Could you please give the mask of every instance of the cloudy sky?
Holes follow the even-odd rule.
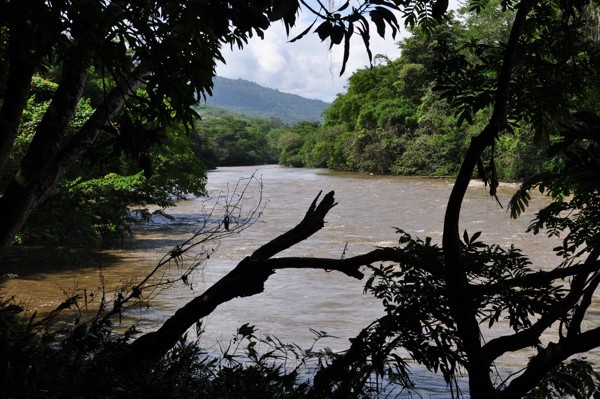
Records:
[[[217,71],[218,76],[236,79],[240,78],[255,82],[261,85],[310,98],[331,102],[337,94],[345,91],[347,79],[355,70],[366,67],[369,63],[362,40],[358,35],[353,40],[346,72],[340,77],[343,48],[336,45],[332,51],[328,51],[329,41],[321,42],[316,33],[310,33],[294,43],[290,43],[282,23],[276,22],[266,31],[264,41],[255,36],[243,50],[235,49],[231,52],[227,47],[223,52],[227,64],[218,66]],[[371,50],[373,55],[384,54],[393,59],[400,55],[396,42],[401,38],[398,34],[395,41],[389,37],[386,41],[377,35],[375,27],[371,31]],[[298,26],[291,31],[292,38],[307,28],[314,19],[306,11],[299,15]]]

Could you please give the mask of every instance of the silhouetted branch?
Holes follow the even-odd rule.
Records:
[[[600,275],[596,269],[596,271],[588,285],[583,292],[581,300],[574,310],[570,325],[568,327],[568,337],[581,333],[581,325],[589,307],[592,302],[594,294],[600,283]],[[596,248],[591,252],[586,260],[585,264],[600,264],[598,258],[600,255],[600,249]]]
[[[497,398],[502,399],[517,398],[522,396],[537,385],[542,377],[559,364],[567,359],[574,354],[586,352],[600,346],[600,328],[596,328],[568,338],[562,338],[556,343],[549,343],[546,348],[540,349],[536,355],[530,359],[528,366],[521,375],[515,378],[508,384],[507,388],[500,392]]]
[[[540,271],[531,273],[524,276],[503,280],[495,283],[478,285],[471,285],[471,291],[474,297],[492,294],[498,292],[502,289],[514,287],[528,287],[547,284],[556,280],[583,274],[587,274],[600,270],[600,260],[595,262],[578,264],[567,267],[554,269],[550,271]]]
[[[262,181],[253,174],[249,177],[240,179],[231,192],[223,193],[216,196],[216,200],[202,216],[196,231],[190,238],[174,247],[160,259],[158,263],[139,281],[126,283],[118,290],[112,303],[112,309],[105,313],[101,320],[107,319],[143,302],[148,302],[161,292],[180,281],[187,285],[189,275],[197,269],[205,264],[218,247],[221,239],[238,234],[255,224],[260,217],[265,206],[262,195]],[[247,192],[257,184],[257,195],[249,207],[245,206],[249,196]],[[181,272],[174,277],[167,278],[167,274],[174,264]],[[103,301],[99,314],[106,309],[111,301]]]
[[[530,327],[515,334],[499,337],[488,342],[483,348],[484,355],[489,363],[505,353],[511,351],[516,351],[528,347],[535,346],[539,341],[541,334],[555,322],[565,315],[575,307],[576,311],[573,317],[573,325],[569,328],[568,338],[579,336],[581,322],[589,305],[587,301],[592,299],[585,297],[592,295],[598,283],[598,277],[593,278],[587,285],[589,274],[597,272],[600,265],[598,258],[599,251],[593,251],[583,264],[553,270],[549,272],[539,272],[526,277],[513,279],[518,281],[523,280],[531,283],[536,277],[540,277],[540,283],[552,281],[558,278],[574,276],[568,294],[548,312],[544,314],[534,323]],[[582,297],[584,301],[576,306]]]
[[[284,250],[304,240],[321,229],[324,225],[324,218],[330,209],[337,205],[334,199],[334,192],[332,191],[326,195],[321,202],[317,206],[317,202],[322,192],[319,193],[310,206],[302,221],[297,226],[261,247],[254,252],[251,257],[254,259],[267,259]]]
[[[181,308],[156,331],[145,334],[132,343],[127,365],[137,364],[141,362],[157,360],[166,354],[176,343],[185,332],[198,321],[212,312],[217,306],[234,298],[254,295],[263,291],[265,282],[277,269],[290,268],[318,268],[328,270],[337,270],[356,278],[362,278],[363,274],[358,271],[359,267],[384,258],[385,251],[373,251],[372,253],[342,260],[289,258],[269,259],[274,255],[310,237],[324,226],[324,218],[330,209],[336,205],[333,191],[324,196],[321,202],[317,204],[320,193],[312,203],[303,219],[298,225],[259,248],[252,255],[245,258],[230,272],[199,296],[193,299]]]

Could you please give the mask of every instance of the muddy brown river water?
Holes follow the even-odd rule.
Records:
[[[381,246],[393,246],[397,243],[396,226],[414,236],[429,237],[441,242],[442,220],[453,180],[404,177],[379,176],[334,172],[322,169],[298,169],[275,166],[219,168],[208,173],[209,198],[191,198],[166,211],[174,220],[157,217],[153,223],[136,225],[133,236],[123,249],[106,251],[103,259],[81,259],[77,267],[64,268],[57,262],[41,265],[32,271],[18,262],[11,264],[12,271],[20,276],[3,287],[4,295],[15,295],[31,309],[43,313],[50,310],[64,299],[63,291],[85,293],[99,291],[101,268],[107,293],[113,292],[120,283],[135,280],[146,273],[170,249],[190,236],[215,200],[231,193],[239,179],[253,174],[262,180],[265,209],[257,222],[239,235],[222,241],[208,262],[191,276],[192,287],[182,286],[160,295],[151,302],[151,307],[134,310],[131,315],[143,329],[152,329],[190,299],[230,270],[244,257],[260,246],[298,223],[317,194],[334,190],[338,203],[327,216],[325,228],[306,241],[287,251],[283,255],[342,257],[356,255]],[[219,307],[204,322],[206,330],[201,341],[208,347],[218,347],[217,342],[228,341],[242,323],[254,324],[262,335],[273,335],[285,342],[293,342],[303,347],[311,346],[314,336],[309,329],[325,331],[336,338],[329,338],[320,343],[338,351],[348,347],[348,340],[383,312],[379,302],[363,293],[363,281],[357,281],[339,273],[316,270],[281,270],[268,280],[263,294],[234,300]],[[533,261],[533,269],[544,269],[558,263],[551,250],[559,241],[525,233],[533,212],[548,200],[534,195],[531,206],[520,219],[514,220],[489,196],[481,183],[471,182],[461,216],[461,230],[482,231],[481,240],[507,247],[514,243]],[[500,374],[506,375],[512,367],[525,364],[527,353],[506,355],[499,363]],[[424,397],[445,397],[443,380],[423,376],[430,390],[424,393]],[[498,195],[501,202],[506,204],[518,186],[514,184],[501,184]],[[259,196],[254,186],[247,191],[248,206]],[[587,324],[596,326],[600,319],[597,305]],[[220,218],[221,208],[216,208],[214,213]],[[177,268],[172,268],[171,273],[177,274]]]

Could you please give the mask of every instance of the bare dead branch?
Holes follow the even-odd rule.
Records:
[[[334,199],[334,192],[332,191],[326,195],[317,207],[317,202],[322,192],[319,193],[310,206],[303,219],[297,226],[256,250],[251,257],[254,259],[267,259],[284,250],[289,248],[311,236],[324,226],[324,218],[330,209],[337,205]]]
[[[238,180],[231,192],[219,193],[209,209],[205,212],[195,233],[188,239],[172,248],[168,253],[163,256],[152,270],[138,282],[129,281],[124,283],[116,290],[113,301],[113,309],[104,315],[104,319],[109,318],[141,303],[147,303],[162,292],[180,281],[187,285],[189,275],[206,263],[210,257],[217,249],[222,239],[240,233],[255,224],[261,216],[265,206],[262,195],[262,180],[253,174],[249,177]],[[257,196],[253,198],[253,203],[249,208],[245,205],[250,196],[248,191],[256,184]],[[173,264],[181,271],[178,277],[166,277]]]
[[[159,359],[166,354],[187,330],[199,320],[212,312],[217,306],[234,298],[254,295],[263,291],[265,281],[276,271],[266,261],[271,257],[284,250],[310,237],[324,226],[324,218],[330,209],[336,205],[333,191],[324,196],[321,202],[316,205],[321,192],[312,203],[302,221],[292,229],[259,248],[250,256],[244,259],[230,272],[199,296],[193,299],[180,309],[157,330],[146,334],[140,337],[131,344],[131,349],[127,363],[132,364]],[[352,270],[346,273],[358,277],[357,266],[352,265]],[[278,268],[284,267],[279,263]]]

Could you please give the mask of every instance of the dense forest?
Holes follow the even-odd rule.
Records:
[[[470,0],[460,12],[449,11],[446,0],[361,0],[316,8],[301,0],[255,1],[0,1],[0,257],[0,393],[7,398],[88,397],[92,398],[181,397],[349,399],[379,397],[414,392],[411,368],[415,363],[444,378],[448,397],[485,399],[598,397],[600,376],[584,355],[600,346],[600,328],[595,317],[600,279],[600,6],[597,0]],[[39,317],[3,292],[3,281],[18,278],[5,268],[15,248],[93,248],[119,244],[133,222],[150,220],[149,204],[161,211],[189,195],[204,196],[207,169],[220,165],[275,163],[292,166],[321,167],[362,172],[453,176],[454,183],[445,206],[441,240],[413,236],[398,227],[396,245],[342,258],[280,256],[283,251],[314,237],[338,202],[334,192],[317,195],[298,224],[258,248],[206,290],[191,293],[188,302],[146,330],[114,328],[128,310],[149,308],[156,288],[166,291],[188,286],[190,273],[208,263],[212,252],[204,247],[250,228],[265,208],[246,208],[243,183],[202,221],[193,236],[172,248],[148,273],[113,290],[101,283],[97,308],[87,311],[80,295],[68,295],[56,309]],[[262,37],[274,21],[283,24],[292,42],[310,33],[343,50],[342,74],[350,56],[351,39],[359,36],[373,65],[350,75],[347,93],[340,94],[324,113],[324,121],[289,125],[276,118],[250,118],[198,106],[198,99],[211,94],[222,46],[244,47],[253,36]],[[382,302],[385,314],[363,328],[342,352],[305,350],[261,337],[251,325],[242,324],[234,341],[220,353],[208,352],[188,332],[201,333],[201,321],[227,301],[264,293],[269,276],[284,268],[303,278],[303,268],[343,274],[344,278],[366,279],[364,291]],[[515,179],[523,182],[509,203],[511,217],[519,217],[529,205],[532,189],[545,194],[548,201],[535,215],[527,231],[561,240],[547,263],[535,266],[522,249],[483,242],[481,232],[460,231],[461,211],[473,205],[464,199],[471,180],[480,178],[493,198],[500,180]],[[372,33],[391,40],[405,27],[412,35],[400,42],[400,58],[371,57],[370,40]],[[495,372],[498,359],[529,348],[532,356],[504,380]],[[300,33],[294,31],[300,9],[313,15],[315,21]],[[166,278],[165,269],[176,265],[175,278]],[[459,377],[468,381],[468,393],[460,390]],[[33,253],[25,269],[38,262]]]
[[[350,77],[346,93],[340,94],[326,110],[324,125],[319,129],[297,133],[278,145],[281,151],[280,164],[293,166],[326,167],[333,169],[384,174],[435,176],[453,176],[457,173],[471,137],[482,129],[490,112],[489,107],[472,116],[467,113],[457,114],[447,98],[440,95],[444,83],[438,78],[444,74],[445,64],[439,59],[451,53],[449,47],[472,41],[480,42],[482,46],[506,39],[508,22],[513,13],[488,10],[479,14],[464,16],[454,15],[446,25],[437,27],[432,33],[416,28],[410,37],[399,43],[401,54],[399,58],[392,60],[382,56],[376,57],[376,65],[356,72]],[[509,134],[501,136],[495,147],[497,172],[505,180],[520,180],[549,167],[544,156],[544,140],[535,133],[541,128],[535,121],[512,120]],[[467,59],[477,59],[476,50],[466,48],[461,55]]]
[[[448,18],[446,25],[438,27],[433,32],[415,29],[410,36],[399,43],[400,56],[393,60],[383,56],[375,56],[375,65],[358,71],[350,76],[347,91],[338,95],[334,102],[324,110],[324,123],[277,124],[275,119],[260,122],[255,119],[238,117],[248,123],[262,125],[256,138],[258,147],[263,145],[258,141],[266,141],[271,156],[252,156],[258,152],[251,150],[247,153],[248,159],[242,161],[204,154],[211,166],[277,162],[284,166],[305,167],[326,167],[331,169],[383,174],[434,176],[453,176],[457,173],[471,137],[481,130],[489,113],[489,107],[472,116],[467,113],[457,114],[447,98],[439,94],[444,85],[438,77],[443,74],[444,65],[439,56],[449,57],[449,47],[475,40],[483,45],[506,39],[508,22],[514,13],[490,10],[481,13],[465,15],[455,14]],[[552,168],[551,162],[544,156],[548,143],[541,131],[544,120],[511,120],[510,134],[501,136],[494,149],[497,172],[503,180],[519,180]],[[205,139],[216,144],[213,148],[223,148],[217,136],[209,133]],[[475,49],[470,49],[460,56],[476,60]],[[210,126],[217,115],[213,112],[206,126]],[[229,144],[233,152],[237,152],[236,144]],[[244,137],[239,143],[247,142],[249,137]],[[230,121],[234,116],[230,115],[224,118]],[[201,131],[214,128],[201,127]]]

